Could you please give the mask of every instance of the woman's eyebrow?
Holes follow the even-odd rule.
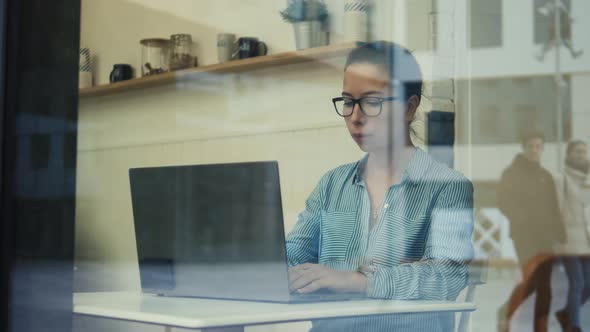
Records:
[[[375,91],[369,91],[362,93],[363,96],[367,95],[378,94],[383,94],[383,92],[382,91],[378,91],[374,90]]]
[[[382,95],[383,93],[382,91],[372,90],[373,91],[368,91],[361,94],[363,96],[377,94]],[[352,94],[351,94],[347,92],[342,92],[342,96],[348,96],[352,97]]]

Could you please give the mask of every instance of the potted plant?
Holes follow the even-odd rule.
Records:
[[[328,14],[327,7],[323,0],[289,0],[287,8],[280,13],[284,21],[293,24],[295,34],[296,48],[299,50],[311,47],[321,46],[322,42],[322,27],[326,25]]]

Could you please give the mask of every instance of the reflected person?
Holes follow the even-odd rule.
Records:
[[[589,171],[590,165],[587,152],[587,144],[582,141],[572,141],[567,145],[565,164],[563,174],[557,181],[557,190],[562,214],[566,230],[566,243],[564,247],[565,256],[563,260],[569,283],[567,299],[565,308],[557,312],[556,316],[563,330],[567,332],[581,331],[580,309],[590,296],[590,186]]]
[[[510,230],[519,263],[523,272],[523,282],[516,287],[511,296],[510,304],[504,315],[505,307],[500,308],[499,312],[509,320],[518,306],[536,290],[534,331],[546,331],[551,297],[550,281],[553,261],[549,260],[541,262],[533,273],[528,274],[527,264],[534,264],[533,259],[540,254],[551,254],[554,250],[555,245],[563,242],[565,235],[558,204],[554,179],[550,172],[543,168],[540,161],[544,148],[544,136],[540,133],[532,132],[524,135],[521,143],[523,152],[517,155],[509,166],[504,170],[499,184],[498,195],[498,206],[510,223]]]
[[[361,160],[334,168],[323,176],[307,200],[305,208],[287,239],[287,251],[291,291],[302,293],[325,291],[359,293],[371,298],[411,300],[454,300],[466,284],[468,261],[472,258],[473,208],[473,188],[471,182],[461,174],[435,161],[424,151],[413,146],[410,136],[412,122],[421,99],[422,81],[420,67],[411,53],[401,46],[386,41],[361,45],[351,51],[345,63],[342,94],[333,100],[337,113],[342,116],[351,137],[365,154]],[[313,321],[312,331],[377,331],[410,330],[447,331],[453,329],[454,317],[453,313],[427,313]]]

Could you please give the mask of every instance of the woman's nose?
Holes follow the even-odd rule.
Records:
[[[354,122],[361,122],[363,121],[365,116],[360,107],[360,105],[359,103],[355,103],[352,110],[351,119]]]

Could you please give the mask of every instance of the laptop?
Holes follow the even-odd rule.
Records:
[[[300,302],[345,300],[358,297],[352,294],[339,294],[326,292],[310,294],[290,294],[288,287],[288,268],[285,249],[285,241],[278,165],[276,161],[222,164],[132,168],[129,173],[134,223],[142,292],[168,296],[194,297],[294,303]]]

